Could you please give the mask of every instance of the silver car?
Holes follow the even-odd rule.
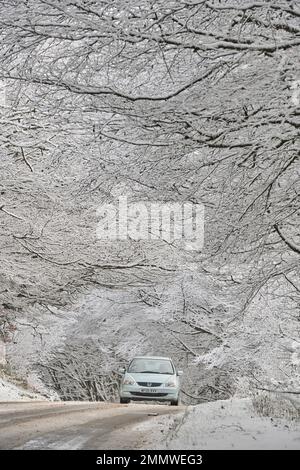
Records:
[[[133,358],[127,369],[120,369],[120,372],[124,374],[121,381],[120,388],[120,403],[128,403],[132,400],[136,401],[143,400],[169,401],[173,405],[178,406],[180,397],[180,381],[179,377],[182,375],[182,371],[176,369],[171,359],[167,357],[158,357],[143,356]]]

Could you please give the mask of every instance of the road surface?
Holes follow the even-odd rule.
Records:
[[[147,447],[147,433],[135,429],[136,425],[151,420],[159,419],[154,415],[164,415],[182,412],[185,407],[173,407],[166,405],[159,405],[131,404],[127,405],[86,402],[45,402],[30,401],[26,402],[12,402],[0,403],[0,449],[126,449]]]

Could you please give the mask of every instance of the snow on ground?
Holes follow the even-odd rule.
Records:
[[[251,404],[251,399],[234,399],[213,402],[187,407],[185,411],[174,417],[170,416],[160,417],[152,422],[152,433],[150,421],[138,426],[141,433],[152,434],[153,438],[149,448],[160,449],[240,449],[300,449],[300,423],[295,421],[289,421],[281,419],[275,419],[257,416]]]
[[[43,396],[26,390],[21,388],[21,387],[11,383],[4,379],[5,378],[0,378],[0,402],[10,401],[14,401],[39,400],[46,400]]]

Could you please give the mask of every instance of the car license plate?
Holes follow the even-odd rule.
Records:
[[[145,389],[141,389],[141,392],[144,393],[151,393],[149,394],[153,393],[155,393],[158,391],[155,389],[151,388],[147,388]]]

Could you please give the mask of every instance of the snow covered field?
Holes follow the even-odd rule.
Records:
[[[154,425],[154,421],[139,425],[139,430],[153,435],[153,440],[149,448],[164,449],[244,449],[300,449],[300,422],[290,421],[257,416],[249,399],[232,399],[207,403],[187,408],[186,411],[174,418],[169,416],[163,417],[158,417]],[[156,430],[152,427],[156,426]]]
[[[28,391],[14,384],[13,384],[2,378],[0,378],[0,402],[13,401],[21,401],[34,400],[36,399],[41,400],[45,400],[45,397]]]

